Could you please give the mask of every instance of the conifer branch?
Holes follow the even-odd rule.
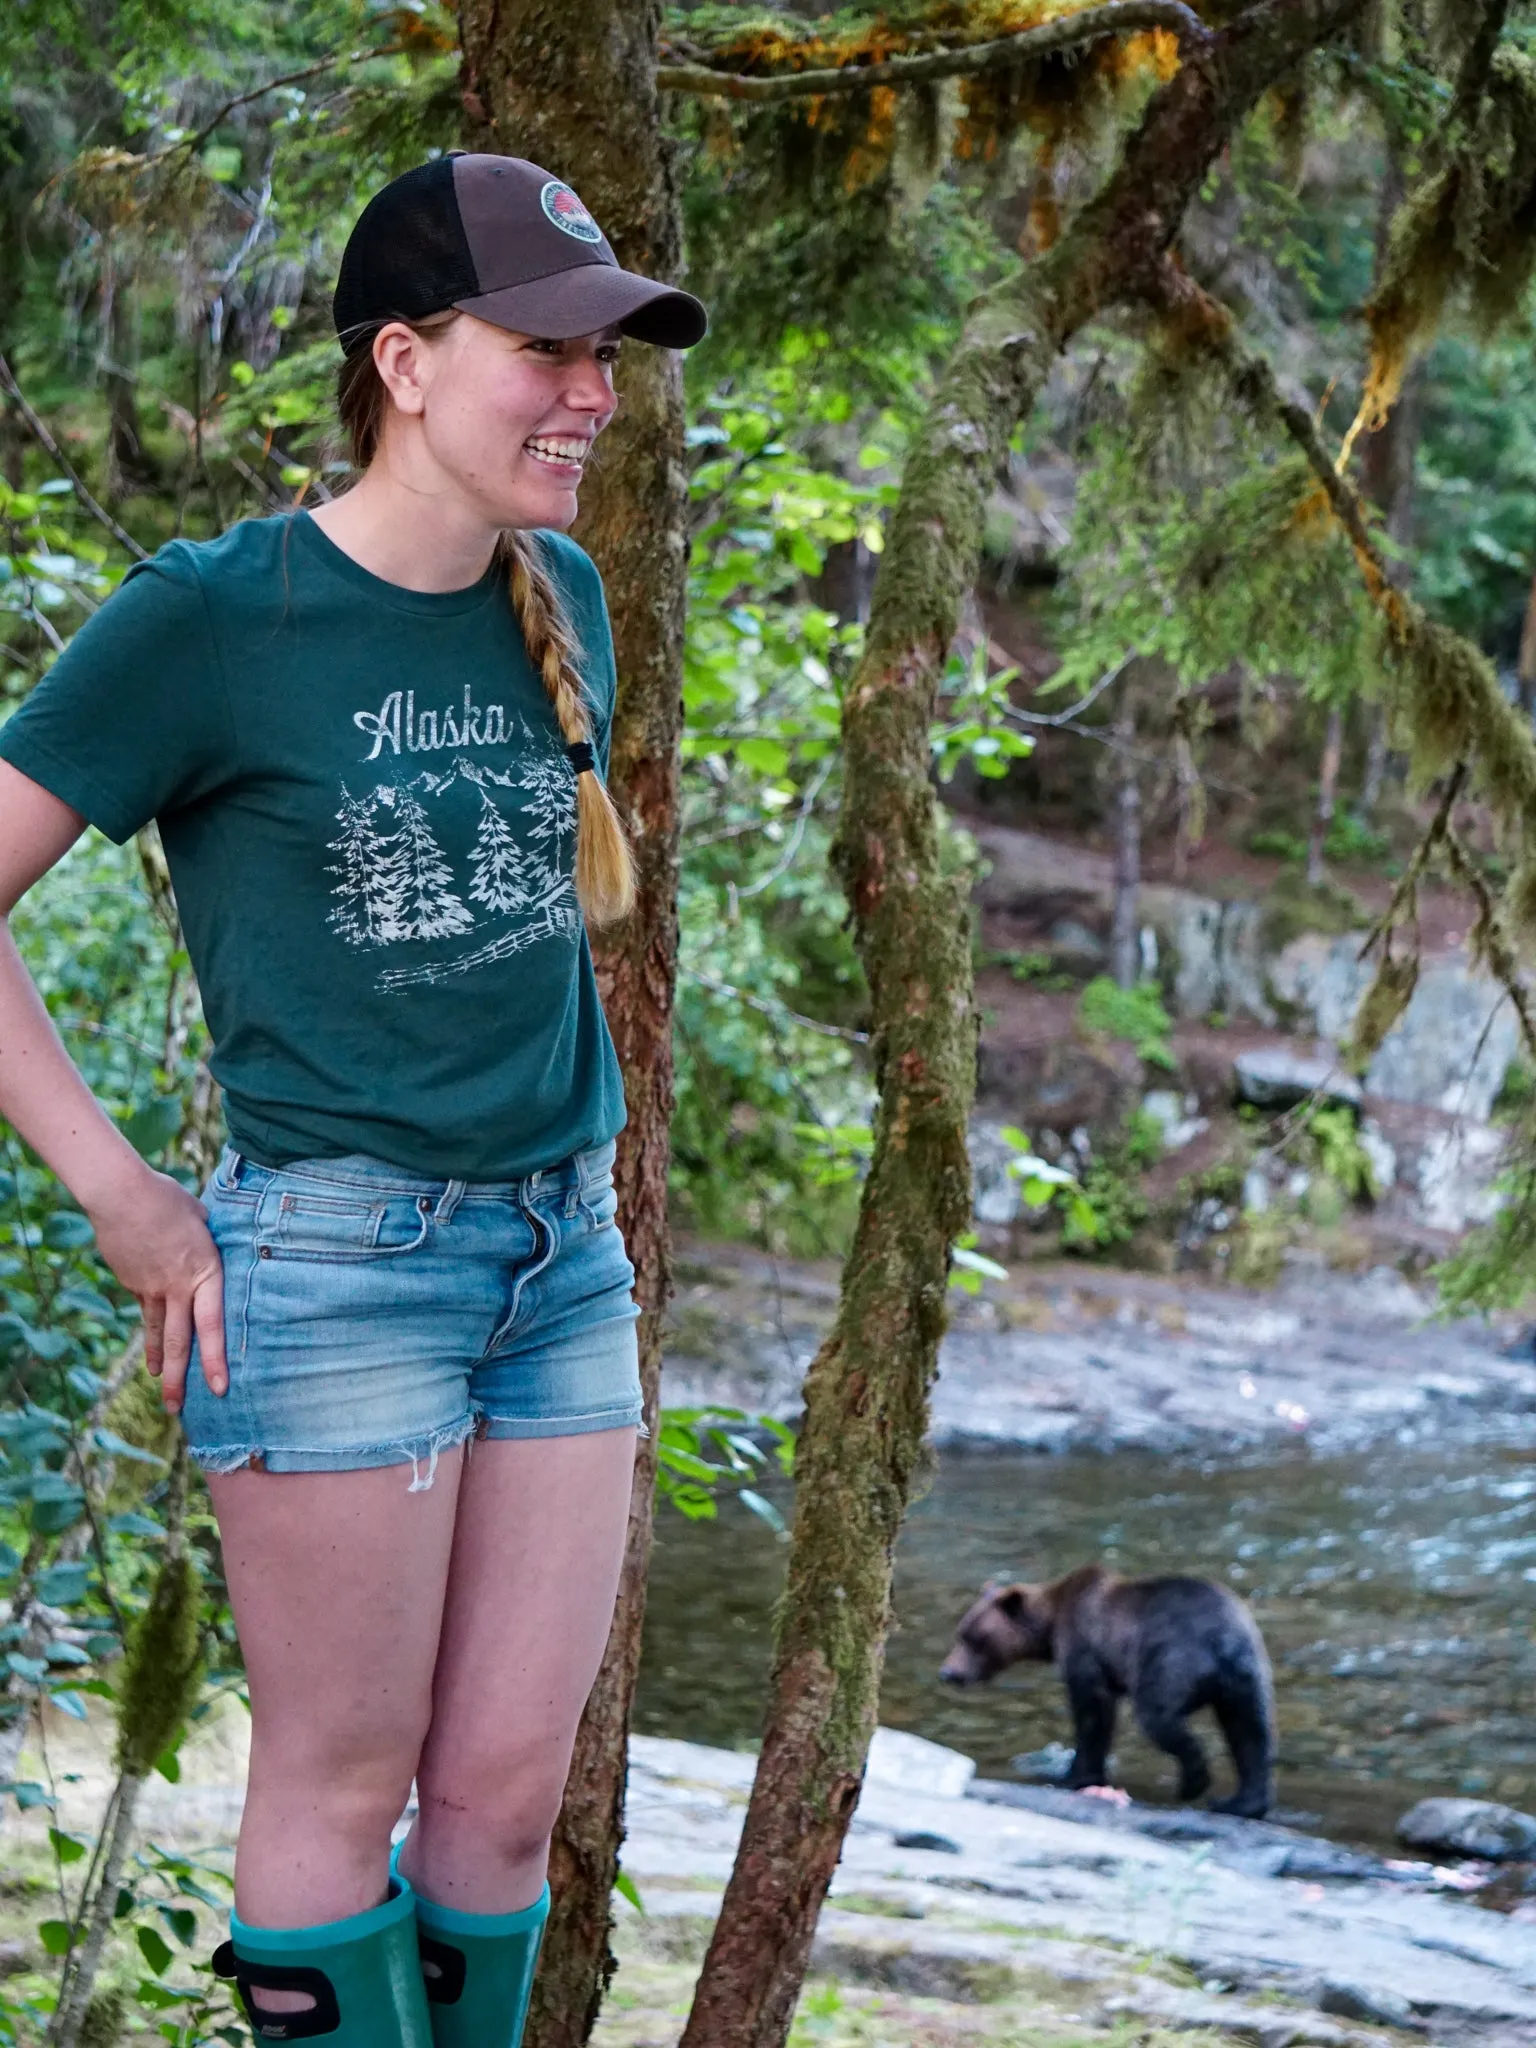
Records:
[[[875,62],[758,76],[717,70],[707,65],[660,65],[655,73],[658,89],[758,102],[770,102],[932,82],[1004,68],[1076,48],[1111,35],[1159,29],[1174,33],[1186,49],[1208,47],[1214,34],[1182,0],[1107,0],[1104,5],[1069,14],[1009,35],[962,47],[898,56]]]

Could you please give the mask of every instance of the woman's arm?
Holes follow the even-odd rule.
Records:
[[[180,1410],[194,1327],[199,1338],[204,1375],[216,1395],[227,1389],[222,1310],[222,1269],[201,1204],[175,1181],[147,1166],[95,1099],[64,1048],[8,929],[9,914],[23,894],[67,852],[85,827],[82,816],[4,760],[0,760],[0,1112],[55,1172],[93,1222],[100,1250],[124,1286],[138,1298],[144,1316],[146,1365],[162,1382],[162,1402],[171,1413]]]

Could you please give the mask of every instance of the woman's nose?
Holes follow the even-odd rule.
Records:
[[[612,413],[617,403],[606,368],[593,359],[573,366],[565,391],[566,402],[576,410],[593,414]]]

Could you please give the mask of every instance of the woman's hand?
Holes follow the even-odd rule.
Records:
[[[151,1375],[162,1379],[162,1403],[169,1414],[182,1408],[194,1328],[199,1342],[202,1371],[212,1393],[223,1396],[229,1384],[224,1341],[222,1264],[201,1203],[170,1177],[141,1165],[126,1184],[87,1208],[101,1253],[124,1286],[138,1298],[143,1316],[146,1366]]]

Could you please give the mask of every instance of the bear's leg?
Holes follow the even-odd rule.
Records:
[[[1113,1739],[1116,1715],[1116,1698],[1095,1660],[1087,1657],[1075,1660],[1064,1672],[1074,1722],[1075,1744],[1073,1763],[1065,1782],[1067,1788],[1075,1790],[1108,1782],[1108,1758]]]
[[[1213,1809],[1246,1818],[1262,1818],[1272,1802],[1273,1737],[1266,1698],[1255,1689],[1221,1695],[1212,1704],[1237,1773],[1237,1791],[1229,1798],[1212,1802]]]
[[[1178,1796],[1181,1803],[1189,1804],[1199,1800],[1211,1785],[1211,1774],[1203,1747],[1190,1728],[1183,1711],[1172,1709],[1165,1703],[1140,1693],[1135,1698],[1136,1717],[1147,1738],[1176,1760],[1180,1768]]]

